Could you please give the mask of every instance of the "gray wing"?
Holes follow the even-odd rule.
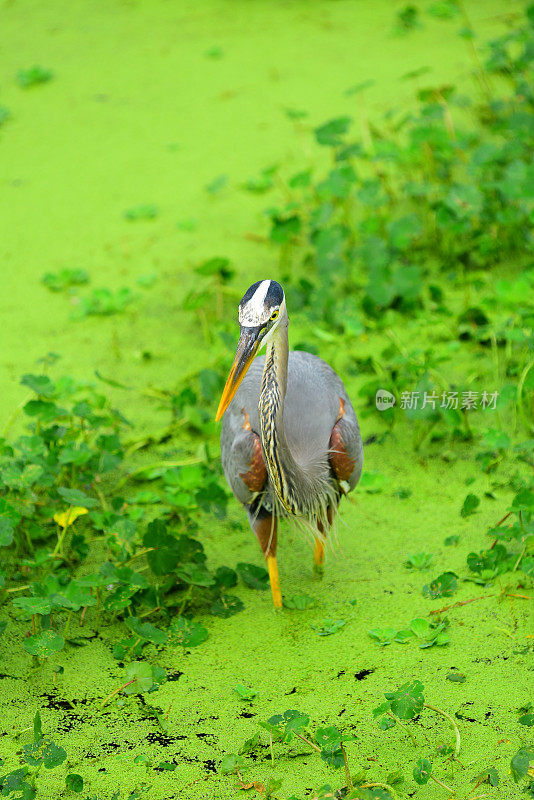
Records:
[[[259,436],[256,432],[244,427],[247,417],[242,413],[232,415],[229,408],[225,414],[224,420],[228,419],[228,423],[223,425],[221,436],[221,460],[226,479],[236,499],[245,505],[250,504],[258,492],[265,488],[266,475],[261,487],[254,489],[246,482],[243,476],[247,476],[254,468],[259,454],[264,468]]]
[[[284,404],[284,427],[291,452],[298,463],[319,473],[323,470],[337,473],[330,462],[332,433],[335,426],[351,463],[351,473],[340,478],[335,474],[336,479],[345,481],[352,490],[359,480],[363,463],[363,449],[357,419],[342,380],[326,362],[314,355],[301,351],[291,351],[289,355],[287,389]],[[255,359],[224,416],[221,434],[221,459],[226,478],[236,498],[244,504],[250,503],[255,495],[240,476],[248,472],[257,457],[256,442],[260,431],[258,404],[265,357]]]

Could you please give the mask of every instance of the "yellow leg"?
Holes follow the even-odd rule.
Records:
[[[267,563],[273,600],[274,605],[276,609],[282,608],[282,598],[280,585],[278,571],[276,556],[270,554],[267,558]]]
[[[324,568],[324,541],[320,538],[316,538],[314,551],[313,564],[314,572],[322,575]]]

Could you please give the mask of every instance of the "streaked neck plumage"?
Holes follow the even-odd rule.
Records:
[[[259,414],[262,449],[267,470],[277,499],[286,511],[295,516],[315,516],[317,500],[311,476],[297,463],[291,451],[285,432],[283,416],[287,382],[289,347],[287,322],[282,320],[268,344],[259,400]]]

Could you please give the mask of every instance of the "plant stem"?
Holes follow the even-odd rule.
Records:
[[[158,606],[140,615],[138,618],[141,619],[145,618],[158,611],[159,611],[160,607],[161,606]]]
[[[153,547],[149,547],[138,551],[132,556],[127,560],[126,565],[128,565],[136,558],[147,554],[148,553],[153,551],[154,549]]]
[[[422,704],[427,708],[441,715],[449,721],[453,727],[455,734],[456,739],[455,748],[455,756],[457,757],[460,752],[461,742],[460,733],[455,721],[451,715],[444,711],[438,708],[427,703]]]
[[[31,555],[34,555],[35,551],[29,530],[26,528],[24,528],[24,532],[27,546],[29,551]]]
[[[510,511],[502,517],[496,524],[496,527],[498,527],[513,513]]]
[[[93,488],[94,488],[99,498],[101,505],[102,509],[104,512],[108,510],[108,505],[104,495],[102,491],[95,481],[93,484]]]
[[[344,762],[345,772],[345,776],[348,788],[351,789],[353,788],[353,784],[352,779],[350,773],[346,752],[342,743],[341,745],[341,751],[343,756]]]
[[[67,517],[66,524],[58,535],[58,540],[51,557],[56,558],[58,555],[62,558],[63,554],[62,547],[63,541],[67,531],[70,526],[70,512],[73,506],[69,506],[68,512],[69,516]]]
[[[110,700],[116,695],[126,688],[126,687],[135,682],[136,678],[134,678],[129,681],[114,691],[106,697],[100,705],[99,708],[103,708],[107,703]]]
[[[527,549],[527,548],[526,544],[516,561],[513,569],[512,572],[514,572],[518,569],[519,565],[525,554]]]
[[[95,609],[95,620],[94,622],[95,628],[99,628],[100,618],[100,611],[101,613],[100,604],[100,587],[96,587],[96,597],[97,601]]]
[[[526,429],[529,430],[533,427],[527,418],[523,405],[523,388],[529,371],[534,365],[534,359],[527,364],[522,373],[519,380],[517,390],[517,405],[520,416]]]
[[[8,433],[17,416],[29,400],[33,399],[33,394],[31,393],[25,397],[19,405],[17,405],[9,417],[4,427],[2,434],[4,438],[7,437],[7,433]]]
[[[180,617],[183,613],[191,596],[193,590],[193,586],[191,585],[190,585],[183,598],[183,600],[179,610],[178,614]]]
[[[455,795],[454,794],[453,790],[441,781],[434,776],[434,775],[430,774],[430,778],[447,791],[451,794]]]
[[[84,606],[82,610],[81,618],[80,619],[79,626],[82,627],[84,622],[85,615],[87,611],[88,606]],[[93,593],[93,589],[91,586],[90,591],[91,597]]]
[[[495,595],[486,595],[463,601],[459,601],[439,609],[430,610],[429,614],[439,614],[447,611],[455,607],[458,607],[469,604],[476,601],[488,598],[488,597],[492,597]]]
[[[480,778],[476,783],[471,789],[466,796],[467,799],[480,785],[481,785],[483,781]]]
[[[142,641],[142,638],[138,638],[128,649],[127,653],[128,653],[129,656]]]
[[[42,761],[37,767],[37,768],[30,778],[30,784],[35,790],[35,782],[38,774],[40,770],[43,765]]]
[[[471,52],[475,65],[478,79],[481,89],[488,103],[490,103],[492,94],[487,75],[482,63],[476,46],[473,39],[469,38],[467,43],[468,48]],[[463,2],[459,2],[458,4],[464,20],[465,25],[468,30],[473,31],[473,27]]]
[[[63,636],[66,640],[73,611],[71,609],[68,614],[65,626],[63,633]]]
[[[295,731],[294,730],[294,734],[307,744],[316,751],[320,753],[321,752],[321,748],[316,745],[308,739],[299,733]]]
[[[415,747],[419,746],[418,745],[417,739],[410,729],[396,716],[391,712],[389,711],[385,713],[393,719],[404,729],[406,730],[410,737]]]
[[[271,759],[272,764],[274,765],[274,757],[273,744],[272,733],[269,732],[269,739],[270,739],[269,743]]]

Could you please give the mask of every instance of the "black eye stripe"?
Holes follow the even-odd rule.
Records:
[[[275,280],[271,280],[265,299],[268,305],[281,305],[284,296],[282,288]]]

